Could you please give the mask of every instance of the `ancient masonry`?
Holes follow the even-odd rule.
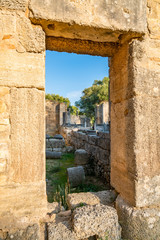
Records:
[[[75,149],[85,149],[88,154],[90,158],[91,172],[92,173],[93,173],[97,176],[105,180],[105,182],[110,183],[110,137],[108,132],[101,132],[95,133],[91,135],[88,133],[91,131],[82,131],[84,132],[78,131],[79,132],[72,131],[70,138],[70,142],[72,146],[73,145]]]
[[[110,62],[110,89],[111,111],[111,184],[119,194],[116,203],[117,210],[122,229],[122,235],[124,239],[133,240],[160,240],[160,234],[160,117],[160,4],[159,0],[84,0],[0,0],[0,7],[0,239],[13,239],[14,235],[9,234],[18,231],[24,240],[21,229],[25,229],[24,234],[38,231],[37,224],[42,221],[48,211],[46,197],[45,168],[45,100],[44,92],[45,86],[45,50],[63,51],[111,57]],[[110,210],[106,207],[85,207],[84,211],[92,216],[95,211],[106,214],[106,220]],[[84,223],[81,217],[82,209],[78,209],[75,213],[75,232],[78,227],[78,218]],[[117,226],[115,212],[112,210],[113,218]],[[59,228],[49,228],[54,235],[54,230]],[[79,229],[84,230],[84,225],[80,225]],[[120,235],[117,231],[115,240]],[[84,234],[84,238],[88,237],[88,234]],[[78,238],[80,232],[76,231]],[[31,239],[37,239],[36,235]],[[102,223],[102,216],[99,221]],[[92,230],[90,234],[95,234]]]
[[[105,102],[101,103],[102,104],[96,106],[95,112],[96,118],[95,116],[97,126],[99,124],[108,123],[109,121],[109,102]]]
[[[64,125],[63,124],[63,112],[64,114],[67,110],[67,107],[65,103],[60,103],[54,102],[47,100],[46,101],[45,105],[46,119],[46,134],[51,135],[49,136],[53,136],[58,133],[59,133],[60,126]]]
[[[46,134],[51,135],[49,136],[54,136],[54,135],[63,131],[63,126],[71,126],[69,127],[84,126],[89,127],[90,125],[89,119],[84,116],[73,115],[68,111],[67,110],[67,106],[65,103],[61,103],[55,102],[48,100],[46,100],[45,105],[46,124]]]

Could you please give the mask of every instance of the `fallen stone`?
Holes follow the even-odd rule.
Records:
[[[48,226],[48,240],[77,240],[77,239],[74,232],[72,232],[71,227],[71,225],[69,221],[62,221],[64,222],[60,222],[56,224],[57,223],[49,223]]]
[[[95,205],[100,203],[99,198],[92,193],[91,192],[85,193],[81,192],[83,193],[77,193],[69,194],[67,198],[67,201],[69,209],[73,209],[77,207],[79,207],[85,205]]]
[[[117,197],[117,192],[114,190],[108,190],[104,191],[101,191],[93,193],[99,198],[101,204],[108,205],[108,204],[112,204],[114,201],[115,203],[115,201]]]
[[[46,159],[60,159],[62,157],[62,153],[60,152],[58,152],[46,151]]]
[[[83,149],[79,149],[75,151],[75,158],[74,156],[75,160],[75,164],[78,166],[80,166],[85,165],[89,163],[89,156],[87,152]]]
[[[84,183],[85,178],[85,174],[84,170],[82,166],[78,166],[78,167],[67,168],[68,181],[71,187],[76,187]]]
[[[55,139],[51,138],[53,139],[48,139],[46,142],[46,148],[61,148],[65,147],[65,141],[62,139]]]
[[[115,191],[105,190],[107,191],[91,192],[83,193],[78,193],[68,194],[67,201],[69,208],[69,209],[73,209],[79,206],[84,205],[95,205],[97,204],[110,205],[116,200],[117,194]]]
[[[62,135],[58,134],[57,134],[53,136],[53,139],[60,139],[60,140],[64,139]]]
[[[81,239],[88,238],[95,235],[104,240],[106,239],[111,240],[119,240],[121,236],[121,230],[120,226],[118,222],[118,217],[117,213],[115,209],[111,207],[103,205],[97,205],[89,206],[90,205],[81,207],[75,209],[73,213],[73,225],[74,231],[78,239]]]

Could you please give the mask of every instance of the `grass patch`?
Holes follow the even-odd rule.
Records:
[[[67,180],[67,176],[66,171],[67,173],[67,168],[72,167],[74,167],[74,154],[72,153],[65,153],[67,154],[63,154],[61,159],[56,159],[52,160],[48,159],[46,161],[46,177],[48,180],[48,185],[49,185],[47,190],[48,200],[50,202],[56,201],[60,202],[60,201],[64,203],[64,199],[67,197],[65,196],[63,200],[61,195],[66,195],[67,192],[66,188]],[[58,193],[59,191],[59,195]]]
[[[66,201],[68,193],[93,192],[102,191],[102,190],[106,190],[106,186],[98,184],[98,181],[95,176],[86,177],[85,183],[75,188],[70,188],[67,183],[67,168],[76,166],[74,164],[74,154],[72,153],[66,153],[64,154],[63,154],[61,159],[47,159],[46,162],[46,168],[47,188],[47,192],[48,202],[54,202],[52,201],[60,202],[67,210],[67,205]]]

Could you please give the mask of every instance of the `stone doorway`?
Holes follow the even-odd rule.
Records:
[[[78,1],[68,0],[52,1],[22,0],[13,2],[9,0],[0,2],[0,39],[1,49],[0,61],[1,75],[0,80],[1,92],[1,131],[3,136],[1,140],[0,191],[0,229],[7,231],[26,226],[46,213],[45,165],[45,149],[44,138],[45,134],[44,115],[44,83],[45,49],[112,57],[110,63],[111,99],[111,184],[121,194],[117,203],[120,219],[122,223],[124,237],[133,239],[136,234],[138,239],[159,239],[159,224],[157,224],[158,208],[160,204],[159,139],[159,47],[159,5],[156,0],[118,1]],[[138,224],[138,228],[134,227],[134,219],[129,217],[128,202],[132,211],[136,211],[137,216],[143,215],[144,221],[139,220],[142,224]],[[155,222],[151,225],[148,217],[155,217]],[[148,211],[149,215],[142,214],[144,209]],[[117,144],[120,149],[117,151]],[[139,206],[142,211],[138,211]]]

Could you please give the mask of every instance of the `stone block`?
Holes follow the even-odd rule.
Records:
[[[0,32],[1,30],[0,39],[0,47],[2,51],[2,52],[8,50],[15,50],[20,53],[27,52],[25,51],[30,52],[41,53],[45,51],[45,35],[41,27],[39,26],[33,26],[28,18],[23,15],[25,14],[17,14],[14,12],[5,11],[1,11],[0,14],[0,20],[1,18],[0,25]]]
[[[139,240],[159,240],[160,238],[160,208],[153,207],[147,208],[136,208],[132,207],[128,204],[119,196],[118,197],[116,202],[117,214],[118,212],[119,221],[122,227],[122,238],[129,240],[134,240],[132,239]]]
[[[78,165],[80,166],[83,165],[81,166],[88,164],[90,159],[89,160],[89,156],[87,152],[83,149],[79,149],[75,151],[75,156],[74,154],[75,162],[75,163],[78,167]]]
[[[39,26],[33,26],[28,18],[27,18],[23,16],[19,16],[17,19],[16,24],[16,29],[19,40],[19,44],[21,45],[21,49],[22,49],[22,45],[26,52],[28,52],[43,53],[45,50],[45,34],[41,27]],[[19,50],[19,48],[16,49]]]
[[[117,43],[109,42],[98,42],[94,41],[82,40],[74,38],[72,39],[68,38],[56,37],[46,37],[46,49],[48,50],[55,51],[72,53],[81,54],[86,54],[95,56],[110,57],[114,55],[114,54],[117,50],[118,45]],[[95,35],[94,34],[93,39],[95,39]],[[45,23],[48,25],[48,22]],[[79,31],[78,34],[79,36]]]
[[[101,148],[109,151],[110,149],[110,139],[108,138],[103,138],[99,137],[97,143],[97,145]]]
[[[44,54],[26,53],[19,53],[13,50],[8,50],[0,53],[0,66],[1,70],[0,75],[0,86],[19,87],[35,87],[40,89],[44,89],[45,81],[45,67],[44,69],[45,63],[45,59]]]
[[[78,167],[67,168],[67,175],[68,181],[71,187],[76,187],[80,185],[84,184],[85,179],[85,175],[84,168],[82,166],[78,166]]]
[[[28,4],[28,0],[1,0],[0,3],[0,8],[2,8],[12,10],[17,10],[26,11]]]
[[[38,90],[34,88],[11,88],[11,110],[10,114],[11,126],[11,158],[9,166],[9,180],[19,183],[26,182],[43,181],[45,178],[45,134],[44,123],[45,125],[44,116],[44,91]]]
[[[6,233],[7,237],[6,236],[5,240],[25,240],[23,239],[28,240],[34,239],[36,240],[40,240],[40,232],[38,224],[34,224],[29,226],[25,229],[19,229],[18,231],[14,232],[10,232]]]
[[[95,235],[99,237],[99,238],[106,239],[108,236],[108,240],[119,240],[121,235],[120,227],[118,223],[118,217],[115,209],[111,207],[103,205],[95,205],[91,206],[87,205],[89,206],[85,206],[78,208],[76,208],[73,213],[73,225],[74,231],[78,239],[88,238]]]
[[[23,227],[26,223],[30,224],[32,220],[36,215],[40,218],[45,216],[47,212],[46,189],[46,182],[44,181],[38,181],[40,182],[35,182],[19,184],[19,183],[15,184],[15,183],[11,184],[7,182],[7,184],[8,185],[4,184],[0,187],[0,200],[1,204],[0,205],[0,229],[14,229],[21,227],[19,226]],[[16,220],[19,219],[18,221]]]
[[[160,53],[160,39],[158,40],[151,39],[147,38],[149,39],[145,39],[142,41],[134,40],[129,46],[129,53],[130,51],[129,60],[129,78],[130,84],[134,85],[134,87],[132,90],[132,95],[136,95],[135,94],[140,96],[145,95],[152,97],[160,97],[160,70],[159,66],[160,58],[159,59]]]
[[[70,209],[73,209],[77,207],[81,207],[81,205],[94,205],[99,204],[108,205],[114,202],[116,198],[117,195],[115,191],[111,191],[110,190],[106,191],[93,192],[83,193],[77,193],[69,194],[67,200],[68,204]]]
[[[110,134],[107,132],[101,132],[100,130],[97,134],[97,136],[99,136],[101,138],[109,139],[110,138]]]
[[[62,221],[64,222],[60,222],[56,224],[57,223],[49,223],[48,226],[48,240],[77,240],[75,233],[73,232],[72,231],[71,225],[69,221]]]
[[[56,136],[55,134],[53,138],[55,139],[64,140],[63,136],[59,134],[56,134]]]
[[[160,96],[160,80],[159,82],[160,75],[159,64],[160,44],[160,40],[156,40],[148,38],[144,38],[144,41],[134,40],[129,44],[125,44],[119,49],[111,60],[110,79],[113,74],[113,81],[111,81],[110,90],[111,94],[111,100],[113,103],[120,102],[138,95],[143,95],[145,94],[154,97]]]
[[[111,120],[112,118],[111,127],[111,180],[111,184],[116,190],[116,191],[121,193],[124,199],[127,199],[127,201],[134,205],[135,203],[135,179],[136,167],[134,150],[135,132],[135,127],[134,129],[135,124],[134,119],[135,119],[134,106],[134,99],[129,99],[131,100],[121,102],[116,104],[112,103],[111,108]],[[118,150],[116,149],[118,145]]]
[[[101,42],[116,42],[119,36],[124,32],[129,31],[141,33],[146,31],[146,0],[135,0],[134,4],[132,1],[124,0],[123,3],[119,0],[115,2],[111,1],[106,2],[102,0],[98,1],[94,0],[91,2],[82,1],[78,0],[76,1],[68,0],[59,0],[58,5],[56,0],[52,1],[46,1],[30,0],[30,17],[34,23],[39,22],[42,24],[46,32],[47,36],[61,37],[73,39],[79,37],[77,38],[83,39]],[[112,31],[116,31],[115,32],[111,34]],[[64,9],[68,9],[65,12]],[[96,37],[98,34],[99,38]]]
[[[111,77],[112,81],[110,81],[110,97],[111,103],[119,103],[124,100],[129,98],[132,97],[133,82],[133,78],[128,78],[128,64],[129,52],[129,48],[128,44],[123,44],[122,47],[117,50],[113,57],[110,61],[110,79]]]
[[[88,140],[89,144],[96,145],[97,145],[99,138],[100,137],[94,136],[88,136]]]
[[[65,147],[65,141],[64,140],[52,139],[48,139],[50,140],[46,140],[46,147],[49,148],[61,148]]]
[[[160,7],[157,1],[155,0],[148,0],[147,2],[149,10],[148,12],[148,16],[147,20],[148,24],[149,32],[152,39],[154,38],[155,39],[160,39],[159,28],[160,20],[159,15],[160,11]]]
[[[109,161],[110,152],[106,150],[100,149],[99,152],[100,156],[99,161],[100,159],[101,163],[107,164],[111,163]]]

